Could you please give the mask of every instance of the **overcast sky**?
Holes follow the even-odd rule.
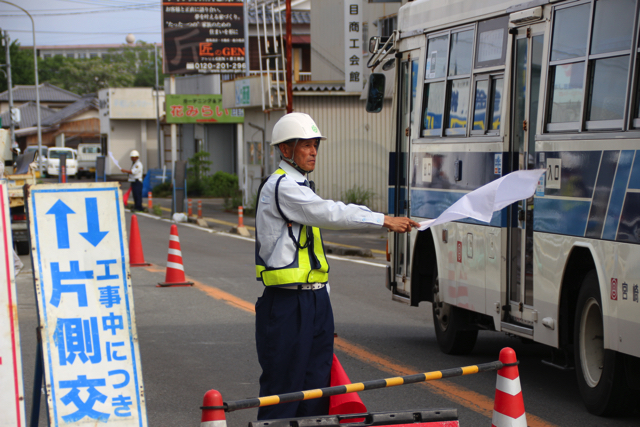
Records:
[[[151,43],[161,43],[161,0],[7,0],[29,11],[34,20],[37,46],[99,44],[123,44],[127,34],[133,33],[136,39]],[[17,7],[0,2],[0,29],[8,31],[12,41],[17,39],[22,46],[33,46],[31,19]]]

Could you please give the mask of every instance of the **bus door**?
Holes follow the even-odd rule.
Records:
[[[403,53],[403,57],[398,71],[399,75],[397,91],[399,91],[397,117],[396,153],[395,206],[396,216],[403,216],[408,217],[410,213],[409,160],[410,156],[411,132],[417,84],[419,49]],[[394,293],[402,297],[408,297],[410,292],[410,286],[409,282],[411,263],[410,257],[411,253],[410,248],[411,239],[410,234],[400,233],[395,233],[393,266],[395,286]]]
[[[512,170],[523,170],[535,168],[535,136],[538,118],[537,116],[539,100],[544,32],[544,23],[518,28],[514,43],[512,91],[513,109],[510,158]],[[509,213],[509,239],[508,286],[506,310],[503,319],[503,329],[511,330],[522,335],[532,335],[535,318],[533,276],[533,223],[534,207],[533,198],[521,201],[511,207]]]

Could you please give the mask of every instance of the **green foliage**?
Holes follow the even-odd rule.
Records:
[[[191,165],[188,169],[187,182],[187,187],[188,195],[195,196],[206,194],[207,189],[207,184],[205,181],[207,175],[210,170],[210,166],[213,162],[208,159],[210,153],[203,151],[201,151],[194,154],[194,156],[189,159],[188,164]]]
[[[46,82],[78,94],[94,93],[103,88],[114,87],[155,87],[155,70],[153,45],[140,41],[133,46],[125,45],[120,49],[112,49],[110,53],[100,58],[87,58],[83,59],[67,58],[60,55],[44,59],[38,58],[39,83]],[[33,51],[29,49],[20,50],[20,43],[15,39],[11,44],[10,50],[12,69],[12,85],[35,85],[33,59]],[[0,72],[0,92],[7,90],[7,78]],[[159,54],[158,60],[159,80],[163,82],[166,75],[162,74],[162,60]],[[5,62],[5,47],[0,47],[0,62]]]
[[[207,189],[205,195],[213,197],[223,197],[227,198],[234,197],[239,191],[238,178],[236,175],[227,173],[222,171],[218,171],[213,176],[207,177],[206,181],[207,183]]]
[[[342,201],[348,204],[350,203],[367,206],[373,199],[375,193],[371,190],[355,185],[343,193],[342,194]]]
[[[153,208],[153,214],[157,216],[162,216],[162,210],[161,206],[157,205],[154,205]]]
[[[12,40],[10,47],[10,53],[12,77],[12,85],[33,85],[35,80],[34,75],[35,75],[33,50],[30,49],[20,50],[20,43],[16,40]],[[8,88],[7,81],[7,77],[4,73],[0,73],[0,92],[5,92]],[[6,62],[6,46],[0,46],[0,63],[5,64]]]
[[[159,184],[160,185],[155,186],[152,190],[153,197],[167,197],[172,195],[172,185],[170,181],[167,181],[167,182]],[[155,210],[155,205],[154,208]]]
[[[233,194],[229,197],[225,197],[224,202],[224,208],[227,210],[233,210],[237,209],[237,207],[242,205],[243,201],[242,199],[242,195],[241,191],[238,190]]]

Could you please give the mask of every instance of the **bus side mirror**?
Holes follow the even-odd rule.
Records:
[[[374,113],[378,113],[382,110],[384,98],[385,88],[385,75],[381,73],[373,73],[369,76],[368,87],[366,109],[367,112]]]

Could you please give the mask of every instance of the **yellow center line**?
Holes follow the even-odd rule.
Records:
[[[494,403],[493,399],[446,380],[417,383],[427,388],[432,392],[441,395],[450,401],[467,408],[488,418],[492,418]],[[334,347],[359,360],[382,371],[397,376],[413,375],[422,373],[408,366],[402,365],[393,360],[373,353],[365,348],[347,341],[337,336],[334,341]],[[253,304],[224,291],[191,278],[186,279],[194,283],[194,287],[215,299],[220,300],[231,306],[255,315],[255,309]],[[537,416],[527,413],[527,423],[529,427],[557,427],[556,425],[548,422]],[[147,271],[158,272],[158,268],[150,267],[144,267]],[[438,379],[440,374],[429,375],[427,379]],[[466,370],[464,374],[469,374],[471,370]],[[392,384],[396,384],[396,379],[393,379]]]

